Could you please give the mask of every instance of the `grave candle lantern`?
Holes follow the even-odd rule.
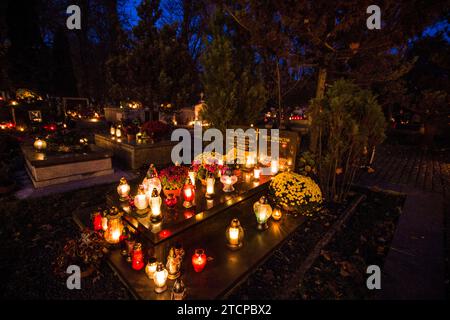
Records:
[[[103,228],[102,220],[102,216],[100,211],[95,211],[93,215],[93,227],[94,231],[101,231]]]
[[[158,222],[162,219],[161,212],[161,206],[162,200],[158,193],[157,189],[155,187],[153,190],[149,201],[151,210],[151,221],[154,222]]]
[[[166,267],[168,272],[168,279],[174,280],[175,279],[179,277],[181,273],[180,271],[181,269],[182,257],[181,255],[176,253],[174,247],[170,248],[169,253],[167,259]]]
[[[192,264],[195,271],[196,272],[201,272],[204,268],[206,264],[207,260],[206,254],[205,254],[203,249],[196,249],[194,254],[192,257]]]
[[[177,203],[177,198],[171,193],[169,193],[167,197],[164,201],[167,206],[169,209],[173,209]]]
[[[143,258],[144,258],[142,250],[142,244],[140,243],[136,243],[134,246],[133,250],[132,259],[132,268],[139,271],[140,270],[144,267],[144,263]]]
[[[228,171],[223,175],[222,175],[220,180],[223,184],[223,191],[226,192],[232,192],[235,190],[233,186],[237,181],[237,177],[235,175],[231,175],[230,170],[226,170]]]
[[[116,131],[115,127],[112,125],[111,124],[110,131],[110,135],[112,136],[113,140],[116,132]]]
[[[46,149],[47,147],[47,142],[45,140],[38,138],[37,137],[33,145],[36,151],[39,152],[40,152]]]
[[[145,193],[144,187],[143,185],[139,185],[138,192],[134,199],[134,204],[139,214],[146,213],[147,211],[148,205],[148,201],[147,197]]]
[[[183,196],[184,200],[183,205],[185,208],[189,208],[193,207],[193,202],[195,198],[195,190],[189,179],[187,179],[185,184],[183,188]]]
[[[122,201],[123,202],[128,200],[129,193],[130,191],[130,187],[125,178],[126,177],[122,177],[118,186],[117,189],[118,195],[119,193],[120,201]]]
[[[160,195],[162,187],[162,186],[156,170],[156,169],[153,164],[151,164],[147,172],[142,184],[143,184],[145,189],[147,193],[147,196],[150,197],[152,192],[155,187]]]
[[[215,179],[214,176],[211,175],[207,177],[206,182],[206,198],[210,199],[213,198],[214,194]]]
[[[150,257],[146,266],[145,271],[147,275],[150,280],[153,280],[155,272],[156,272],[157,264],[157,259],[154,257]]]
[[[254,178],[255,180],[259,180],[260,178],[261,170],[257,165],[254,169]]]
[[[185,299],[186,295],[186,291],[185,286],[181,278],[179,278],[175,280],[171,295],[171,300],[181,300]]]
[[[246,163],[245,167],[248,169],[250,169],[254,167],[255,163],[255,159],[254,155],[250,154],[246,159]]]
[[[278,160],[272,160],[271,163],[271,174],[274,175],[278,172],[279,168],[279,164]]]
[[[122,137],[122,133],[120,125],[115,129],[115,134],[118,140]]]
[[[272,213],[272,217],[274,221],[279,221],[281,219],[282,215],[281,209],[279,207],[275,207],[275,208]]]
[[[226,232],[227,246],[232,250],[237,250],[241,248],[243,244],[244,231],[240,224],[239,220],[235,217],[231,222],[229,227],[227,228]]]
[[[158,263],[156,270],[153,277],[155,285],[155,289],[154,289],[156,293],[160,293],[164,292],[167,288],[166,281],[167,283],[168,272],[164,267],[163,263]]]
[[[123,227],[122,219],[121,218],[122,214],[120,213],[119,212],[117,208],[113,208],[110,212],[107,218],[107,228],[104,235],[106,241],[111,244],[116,244],[120,242],[120,237],[122,233]]]
[[[267,221],[271,216],[272,214],[272,209],[270,205],[269,205],[266,197],[262,196],[259,200],[259,201],[255,202],[253,207],[256,217],[258,224],[257,228],[259,229],[257,230],[265,230],[268,228]]]

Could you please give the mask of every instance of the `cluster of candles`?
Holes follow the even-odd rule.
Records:
[[[256,202],[255,202],[253,207],[257,222],[257,229],[262,231],[268,229],[267,221],[271,216],[274,221],[280,221],[282,217],[282,213],[279,207],[272,209],[265,196],[263,196]],[[240,249],[243,245],[244,231],[238,219],[234,218],[231,222],[226,231],[227,246],[232,250],[236,250]]]
[[[259,180],[261,175],[261,169],[258,165],[258,158],[253,155],[249,155],[246,159],[245,164],[245,168],[248,169],[252,169],[253,167],[253,176],[255,180]],[[275,175],[279,172],[280,168],[279,161],[278,159],[272,159],[270,163],[270,171],[271,175]]]
[[[149,279],[153,280],[155,287],[155,292],[160,293],[167,291],[167,279],[176,279],[172,292],[172,299],[181,299],[185,297],[184,285],[179,276],[181,263],[173,263],[169,255],[166,267],[154,257],[149,258],[148,262],[145,266],[145,271]],[[138,191],[134,199],[134,204],[139,211],[143,212],[150,209],[152,222],[161,221],[161,205],[162,201],[160,195],[161,183],[157,175],[150,174],[144,179],[143,184],[139,185]],[[121,241],[123,226],[120,214],[116,208],[107,215],[98,215],[94,217],[94,229],[105,231],[105,238],[108,243],[115,244]],[[271,216],[274,221],[279,221],[283,215],[278,207],[273,210],[264,195],[252,206],[256,217],[258,230],[265,230],[269,227],[267,222]],[[243,246],[244,231],[238,219],[234,217],[225,231],[228,249],[237,250]],[[130,240],[126,241],[127,245],[128,259],[133,269],[140,270],[144,268],[144,256],[141,244]],[[195,192],[195,175],[194,171],[189,171],[189,175],[182,190],[185,208],[190,208],[194,206]],[[196,249],[191,258],[191,262],[195,272],[203,272],[207,262],[207,257],[203,249]],[[233,185],[238,178],[229,171],[220,177],[220,181],[224,184],[224,192],[234,191]],[[117,191],[121,201],[129,200],[130,187],[125,178],[121,178]],[[215,178],[209,175],[206,179],[206,197],[210,199],[214,194]],[[177,202],[173,195],[169,194],[165,201],[169,208],[174,206]],[[261,170],[258,166],[254,166],[253,173],[254,179],[260,179]],[[271,172],[278,171],[278,163],[271,162]]]
[[[122,136],[122,129],[121,125],[119,125],[116,127],[112,125],[110,128],[110,132],[111,138],[112,140],[116,140],[117,142],[121,142]]]

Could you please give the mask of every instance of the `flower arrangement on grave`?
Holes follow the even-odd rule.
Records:
[[[160,171],[159,175],[163,188],[165,196],[168,196],[168,191],[174,191],[174,196],[179,196],[181,188],[183,187],[187,177],[188,177],[188,168],[183,166],[170,166]]]
[[[223,163],[224,163],[223,158],[219,153],[211,152],[205,152],[200,154],[194,159],[192,167],[195,173],[197,178],[201,181],[203,185],[206,185],[206,178],[211,175],[216,178],[219,177],[224,166]]]
[[[322,201],[322,193],[319,186],[309,177],[303,176],[299,174],[291,172],[283,172],[274,177],[269,186],[269,197],[273,203],[280,206],[287,211],[295,211],[307,216],[311,216],[318,208]]]
[[[55,274],[65,278],[67,277],[67,267],[71,265],[79,265],[82,271],[81,276],[83,277],[91,275],[100,265],[104,258],[107,252],[105,248],[105,242],[101,235],[89,229],[84,229],[79,239],[70,239],[64,246],[61,253],[57,257],[53,264]]]
[[[123,128],[124,128],[124,132],[127,136],[127,141],[130,143],[136,140],[136,134],[140,131],[139,126],[139,122],[138,120],[136,121],[129,121],[128,123],[124,123]]]
[[[46,136],[47,148],[47,152],[62,153],[77,153],[86,152],[90,150],[89,143],[88,139],[84,136],[76,132],[69,130],[61,130],[57,129],[52,133]]]
[[[144,132],[149,136],[157,140],[162,138],[170,132],[170,126],[160,121],[146,121],[141,127],[141,132]]]
[[[206,178],[210,175],[211,175],[216,178],[219,177],[219,172],[221,172],[223,166],[220,165],[216,163],[212,163],[210,164],[206,163],[202,163],[200,164],[195,164],[193,165],[193,169],[196,173],[197,179],[199,179],[202,183],[202,184],[206,185]]]

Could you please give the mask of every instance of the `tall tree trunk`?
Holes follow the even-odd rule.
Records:
[[[323,67],[320,67],[319,71],[317,84],[316,91],[316,98],[320,99],[324,97],[325,91],[325,86],[327,74],[327,69]],[[312,153],[315,153],[317,150],[318,139],[319,131],[318,133],[318,128],[315,128],[311,127],[310,136],[310,144],[309,148]],[[310,119],[311,122],[314,119]]]
[[[279,112],[278,110],[279,116],[279,127],[281,130],[282,120],[282,112],[281,93],[281,79],[279,65],[279,61],[277,57],[276,67],[277,79],[277,90],[278,102],[278,106]]]

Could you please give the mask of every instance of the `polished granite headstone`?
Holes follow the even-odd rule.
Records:
[[[107,205],[121,207],[130,214],[126,216],[127,222],[134,228],[142,234],[153,244],[157,244],[166,240],[172,237],[193,225],[201,223],[217,214],[226,208],[230,208],[237,203],[250,197],[264,189],[271,178],[270,176],[262,176],[257,180],[253,179],[253,174],[250,172],[242,172],[238,182],[234,185],[235,191],[227,193],[223,191],[223,185],[217,178],[215,185],[215,194],[211,200],[205,197],[206,188],[197,180],[194,206],[188,209],[183,207],[183,201],[182,194],[178,199],[178,203],[174,209],[170,209],[163,203],[161,207],[163,218],[161,222],[155,223],[151,222],[149,213],[147,217],[140,217],[131,210],[127,202],[120,202],[117,193],[112,193],[107,195]],[[133,186],[131,192],[132,196],[136,194],[137,187]],[[164,194],[160,195],[164,200]]]
[[[221,210],[218,210],[217,214],[201,223],[197,223],[158,244],[153,244],[143,238],[144,252],[149,253],[165,265],[170,247],[180,243],[186,252],[181,271],[181,277],[187,288],[187,299],[218,299],[223,298],[252,272],[282,244],[304,221],[304,217],[284,214],[280,221],[268,220],[269,228],[264,231],[258,231],[253,205],[266,191],[267,184],[263,184],[263,189],[249,197]],[[108,260],[109,264],[136,299],[169,300],[174,280],[167,280],[167,291],[157,294],[154,290],[155,286],[153,281],[148,278],[143,269],[139,271],[133,270],[118,248],[111,250]],[[232,251],[227,247],[225,235],[226,229],[233,218],[238,218],[244,230],[243,247],[237,251]],[[204,249],[207,256],[213,259],[208,261],[204,270],[199,273],[195,272],[191,263],[191,257],[198,248]],[[81,228],[90,225],[89,216],[94,207],[75,212],[74,219]]]
[[[205,189],[201,184],[197,184],[196,189],[195,207],[188,209],[182,208],[182,195],[178,200],[178,207],[173,211],[162,205],[163,217],[161,224],[153,224],[149,218],[134,217],[132,211],[125,215],[125,220],[134,232],[136,239],[142,243],[146,259],[151,256],[166,265],[168,253],[171,247],[181,245],[186,253],[181,270],[181,277],[187,288],[187,299],[218,299],[223,298],[261,264],[266,259],[304,222],[304,217],[285,213],[280,221],[268,220],[269,229],[262,231],[258,230],[253,206],[262,195],[266,195],[271,176],[262,176],[260,180],[254,182],[251,172],[242,172],[241,180],[234,185],[235,191],[231,193],[224,193],[219,182],[215,184],[216,195],[212,202],[205,198]],[[148,278],[144,270],[136,271],[121,253],[120,247],[112,247],[107,262],[136,299],[163,300],[170,300],[174,280],[167,280],[167,291],[156,294],[154,281]],[[233,218],[238,218],[245,232],[242,249],[231,252],[226,243],[225,231]],[[190,260],[196,249],[204,249],[207,256],[211,258],[202,272],[195,272]],[[81,228],[91,225],[90,214],[97,209],[93,207],[74,212],[74,219]],[[116,194],[109,194],[106,205],[121,205]],[[136,186],[131,193],[135,192]]]

